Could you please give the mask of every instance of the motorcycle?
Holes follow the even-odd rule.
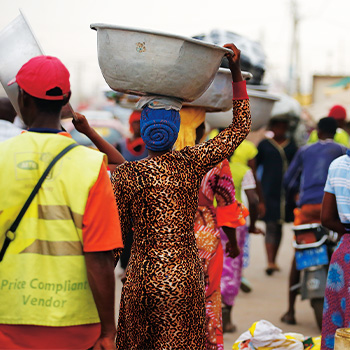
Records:
[[[330,259],[333,252],[337,244],[338,235],[336,232],[330,231],[318,223],[312,223],[292,227],[295,234],[295,240],[293,244],[295,251],[296,270],[300,271],[300,279],[299,283],[291,287],[291,290],[299,290],[302,300],[309,300],[314,312],[319,329],[322,329],[322,319],[325,290]]]

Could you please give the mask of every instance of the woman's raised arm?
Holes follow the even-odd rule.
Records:
[[[125,162],[124,158],[118,150],[109,143],[102,138],[89,124],[84,115],[79,113],[75,113],[76,117],[72,122],[76,129],[78,131],[82,133],[88,137],[95,145],[99,150],[107,155],[109,164],[117,166]]]
[[[208,141],[193,147],[186,147],[181,152],[186,156],[196,161],[196,163],[200,168],[200,173],[204,174],[217,164],[232,155],[234,151],[238,146],[246,137],[250,131],[251,121],[249,98],[246,89],[246,83],[242,78],[240,66],[240,50],[238,50],[234,44],[226,44],[225,47],[230,49],[233,51],[233,55],[227,54],[233,82],[233,118],[232,123],[215,137]]]

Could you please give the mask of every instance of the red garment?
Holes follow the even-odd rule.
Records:
[[[140,121],[141,117],[141,111],[136,110],[132,112],[129,118],[129,122],[130,132],[133,133],[134,131],[133,126],[132,128],[132,123],[136,121]]]
[[[306,204],[304,205],[300,208],[295,208],[294,211],[294,225],[299,225],[313,223],[321,223],[320,214],[321,216],[321,209],[322,205],[321,203],[319,204]]]
[[[209,171],[203,178],[199,192],[198,208],[196,214],[194,228],[199,255],[202,261],[205,279],[206,315],[206,349],[223,349],[223,337],[221,307],[221,299],[220,282],[223,266],[223,249],[221,244],[219,227],[224,226],[234,228],[245,223],[244,214],[240,205],[235,199],[235,190],[229,163],[226,159],[220,163]],[[216,199],[217,207],[213,206]]]
[[[94,185],[90,190],[83,219],[83,248],[84,252],[92,252],[105,251],[123,247],[118,212],[109,177],[108,176],[106,166],[102,164],[98,178]],[[12,325],[0,324],[0,349],[63,349],[67,350],[78,349],[88,349],[94,345],[100,334],[100,323],[76,326],[64,327],[49,327],[30,325]]]
[[[129,138],[126,139],[126,146],[129,152],[134,156],[140,156],[145,152],[146,146],[144,142],[141,137],[133,140]]]

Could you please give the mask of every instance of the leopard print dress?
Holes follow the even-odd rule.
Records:
[[[233,121],[231,125],[214,138],[204,143],[178,151],[174,151],[152,158],[134,162],[127,162],[118,167],[112,175],[112,182],[121,220],[123,234],[129,232],[132,223],[134,234],[134,241],[121,297],[116,345],[119,350],[178,349],[204,349],[206,337],[205,328],[205,292],[203,272],[194,234],[194,219],[198,205],[198,192],[203,176],[217,164],[232,154],[235,149],[249,133],[251,121],[250,117],[249,100],[235,100],[233,104]]]

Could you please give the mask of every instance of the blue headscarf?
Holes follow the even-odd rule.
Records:
[[[154,109],[146,107],[142,110],[140,122],[141,136],[146,145],[146,148],[153,151],[164,151],[172,148],[177,139],[180,127],[180,116],[179,112],[173,109],[169,110],[163,109]]]

